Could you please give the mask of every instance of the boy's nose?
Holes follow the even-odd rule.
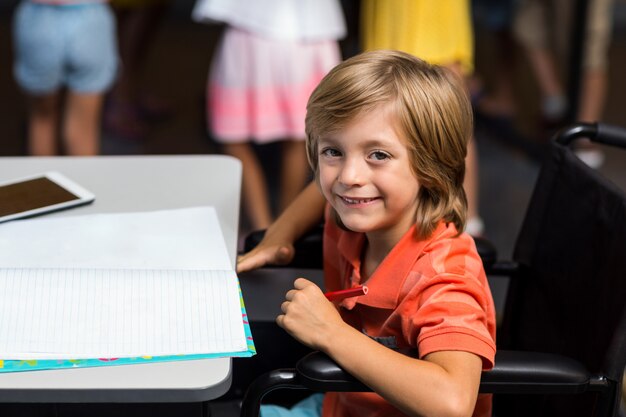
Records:
[[[356,185],[360,185],[364,182],[366,175],[362,162],[354,159],[347,159],[342,166],[338,176],[338,181],[345,185],[351,186]]]

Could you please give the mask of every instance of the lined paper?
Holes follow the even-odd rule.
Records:
[[[0,225],[0,242],[10,249],[0,255],[0,360],[113,358],[242,352],[248,349],[244,328],[238,279],[231,267],[215,211],[211,206],[155,212],[104,214],[13,222],[8,229]],[[111,256],[121,241],[126,249],[117,256]],[[27,267],[29,256],[35,267]],[[40,238],[38,245],[28,243]],[[49,232],[64,229],[63,234]],[[94,242],[94,233],[101,239]]]
[[[74,269],[2,269],[0,273],[0,292],[3,296],[0,313],[0,349],[3,359],[55,359],[108,358],[226,352],[246,350],[236,278],[233,271],[193,271]]]

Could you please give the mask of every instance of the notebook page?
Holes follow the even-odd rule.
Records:
[[[20,268],[87,268],[170,269],[233,269],[224,240],[215,208],[208,206],[143,212],[94,214],[60,217],[42,217],[0,224],[0,266]]]
[[[245,351],[247,347],[242,322],[237,280],[234,271],[185,270],[167,271],[162,270],[46,269],[1,269],[0,274],[0,292],[3,296],[0,305],[0,350],[2,359],[57,359],[112,358]]]

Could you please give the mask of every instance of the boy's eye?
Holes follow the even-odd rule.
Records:
[[[341,156],[341,154],[337,149],[331,148],[326,148],[321,151],[321,155],[323,156],[332,157],[336,157]]]
[[[391,158],[389,157],[391,156],[387,153],[382,151],[375,151],[370,154],[370,158],[376,160],[383,160]]]

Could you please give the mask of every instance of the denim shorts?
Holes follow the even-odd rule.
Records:
[[[283,407],[272,405],[261,405],[261,417],[321,417],[324,394],[317,393],[319,394],[314,394],[304,399],[289,409]]]
[[[51,93],[64,86],[74,92],[89,93],[105,92],[113,83],[117,74],[119,61],[117,47],[115,19],[108,4],[99,2],[89,2],[82,4],[64,6],[39,4],[25,0],[20,3],[15,11],[13,28],[14,50],[14,75],[21,88],[32,94],[44,94]]]

